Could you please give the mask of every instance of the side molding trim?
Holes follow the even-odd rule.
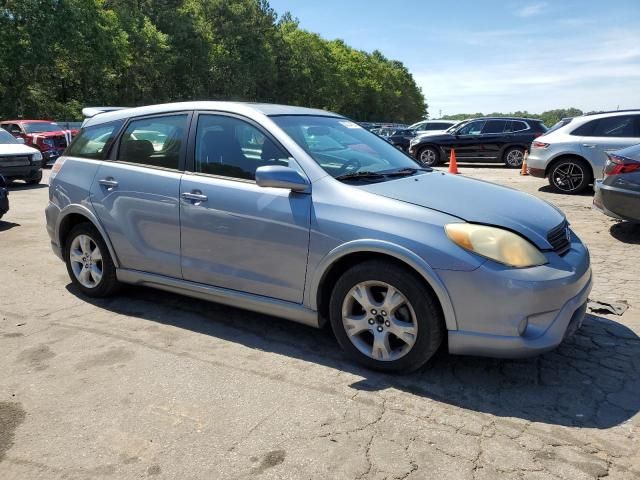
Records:
[[[316,328],[320,327],[318,313],[302,305],[266,297],[188,281],[175,278],[128,269],[116,269],[117,280],[125,283],[151,287],[175,293],[180,294],[260,313],[284,318],[292,321]]]

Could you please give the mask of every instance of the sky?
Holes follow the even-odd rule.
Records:
[[[622,108],[640,108],[640,0],[436,0],[368,0],[269,0],[278,15],[288,11],[299,20],[301,28],[317,33],[329,40],[338,38],[355,48],[367,51],[379,50],[388,58],[401,61],[410,71],[426,97],[431,117],[459,113],[528,111],[535,114],[556,108],[576,107],[586,111]]]

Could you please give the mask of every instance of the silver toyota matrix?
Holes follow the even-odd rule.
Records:
[[[423,365],[446,340],[450,353],[520,358],[548,351],[581,326],[592,281],[588,250],[570,228],[563,212],[536,197],[490,183],[425,168],[387,142],[344,117],[326,111],[276,105],[221,102],[189,102],[101,112],[86,120],[80,133],[52,168],[46,217],[53,250],[65,262],[72,282],[86,296],[101,297],[113,294],[122,283],[149,286],[285,318],[320,328],[328,319],[339,344],[353,358],[371,368],[387,371],[410,371]]]

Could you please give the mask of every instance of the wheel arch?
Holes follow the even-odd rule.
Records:
[[[64,251],[64,247],[67,236],[73,227],[81,223],[90,223],[96,228],[107,246],[115,267],[119,269],[119,262],[110,240],[97,218],[88,208],[80,205],[70,205],[60,212],[56,226],[55,232],[55,236],[62,251]]]
[[[503,146],[500,152],[499,157],[502,162],[505,162],[506,160],[505,156],[508,151],[513,148],[520,148],[525,151],[529,151],[530,149],[530,145],[523,144],[521,143],[508,143]]]
[[[424,280],[424,284],[432,291],[439,302],[442,310],[447,330],[457,330],[454,308],[445,285],[431,266],[419,256],[407,249],[398,245],[383,241],[371,240],[360,240],[346,243],[336,248],[326,255],[316,269],[309,290],[309,304],[318,311],[320,322],[324,323],[328,317],[329,298],[336,280],[350,267],[366,260],[379,259],[389,260],[404,268],[408,268]]]
[[[553,166],[559,162],[566,159],[576,159],[586,164],[588,168],[592,175],[591,180],[595,179],[596,175],[592,164],[586,158],[581,155],[574,153],[561,153],[551,159],[548,163],[545,169],[545,178],[547,178]]]

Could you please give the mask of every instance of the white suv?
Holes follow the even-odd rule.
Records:
[[[598,178],[602,178],[602,172],[607,159],[607,152],[616,150],[640,143],[640,109],[591,114],[561,120],[544,135],[537,138],[532,143],[528,159],[529,173],[537,177],[549,179],[549,183],[557,192],[575,194],[583,191]]]

